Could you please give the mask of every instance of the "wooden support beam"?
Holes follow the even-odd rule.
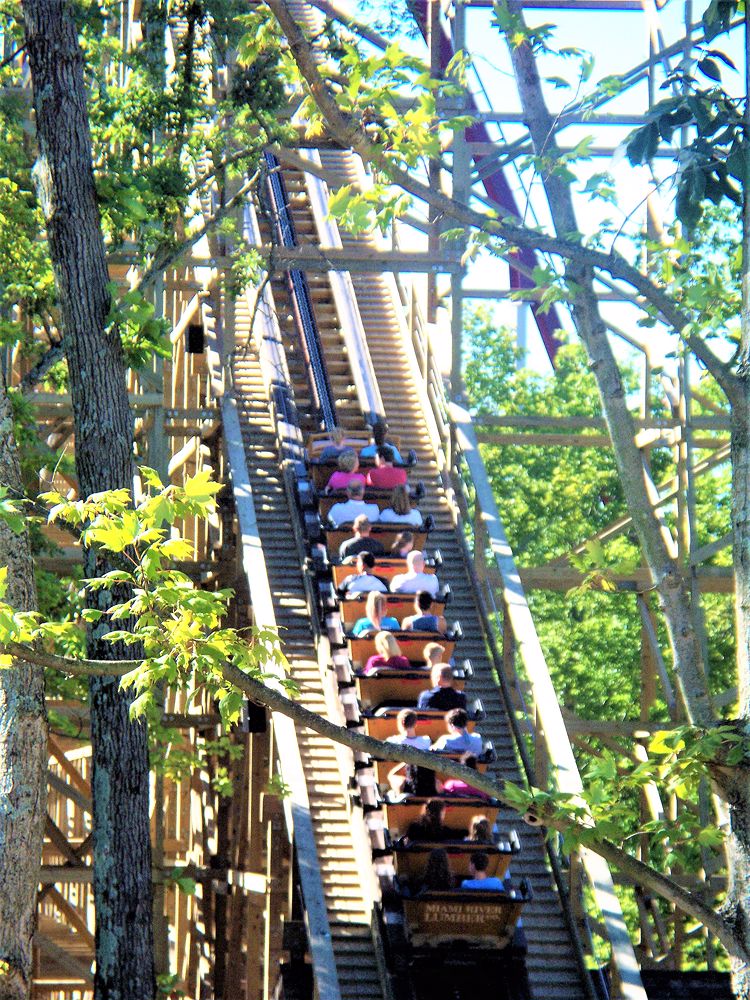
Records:
[[[261,246],[255,248],[268,264],[280,272],[292,269],[312,272],[347,271],[355,273],[375,273],[386,272],[401,273],[456,274],[461,273],[462,267],[459,259],[444,253],[437,255],[424,251],[377,250],[367,247],[326,248],[305,245],[298,247]],[[207,266],[229,271],[233,263],[232,258],[222,256],[203,258],[195,256],[186,257],[185,262],[191,266],[203,267]],[[133,255],[124,253],[118,255],[124,263],[129,263]]]
[[[569,567],[562,565],[549,565],[547,566],[518,569],[523,586],[530,589],[543,589],[557,591],[567,591],[584,583],[584,575]],[[701,591],[705,593],[734,593],[734,575],[732,567],[706,566],[698,571],[698,580]],[[650,591],[653,586],[648,570],[644,567],[627,574],[607,574],[607,578],[619,591]],[[602,589],[595,585],[593,589]]]
[[[34,936],[34,942],[42,952],[75,979],[80,980],[88,987],[93,986],[93,976],[89,966],[52,940],[51,938],[38,931]]]
[[[44,897],[51,901],[55,907],[65,919],[68,924],[73,927],[79,936],[83,939],[93,952],[95,945],[94,937],[80,913],[54,886],[48,886]]]
[[[61,795],[69,799],[73,802],[83,811],[92,816],[93,810],[91,799],[85,796],[73,785],[63,780],[59,775],[48,769],[47,776],[48,786]]]

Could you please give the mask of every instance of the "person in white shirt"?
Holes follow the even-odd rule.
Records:
[[[397,715],[397,725],[400,733],[387,738],[386,742],[401,745],[405,745],[422,750],[429,750],[431,746],[429,735],[416,735],[416,727],[418,719],[417,713],[412,709],[404,709]]]
[[[393,576],[390,590],[395,593],[416,593],[420,591],[427,591],[432,597],[436,597],[440,588],[439,580],[435,574],[426,574],[425,569],[425,561],[422,552],[414,550],[407,555],[407,572]]]
[[[339,590],[348,598],[358,593],[372,591],[387,592],[387,585],[372,573],[375,563],[375,557],[369,552],[362,552],[357,556],[356,573],[346,576],[340,585]]]
[[[343,524],[353,523],[359,515],[365,515],[371,524],[379,520],[380,512],[378,505],[364,502],[364,484],[357,482],[352,482],[347,487],[347,500],[333,505],[328,514],[328,520],[336,528]]]
[[[481,735],[475,732],[470,734],[467,729],[468,721],[468,714],[464,708],[456,708],[446,713],[445,720],[447,729],[447,733],[439,738],[431,747],[432,751],[450,753],[463,753],[468,752],[477,756],[481,753],[483,748]]]

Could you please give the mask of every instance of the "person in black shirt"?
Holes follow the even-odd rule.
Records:
[[[434,686],[429,690],[420,693],[417,704],[417,709],[429,709],[445,711],[449,711],[455,708],[466,709],[466,697],[464,693],[455,689],[452,668],[445,664],[437,664],[433,669],[431,679]]]
[[[380,541],[371,537],[371,524],[367,515],[359,514],[353,522],[354,536],[342,542],[339,548],[339,558],[341,562],[351,562],[360,552],[371,552],[376,558],[384,555],[385,551],[384,547]]]

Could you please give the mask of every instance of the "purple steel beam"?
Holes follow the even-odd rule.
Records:
[[[531,308],[542,340],[552,365],[561,342],[554,332],[562,327],[557,310],[553,307],[544,313],[538,303],[532,302]],[[489,198],[502,209],[520,218],[514,194],[500,167],[482,178],[482,183]],[[429,0],[408,0],[423,37],[427,38],[428,10]],[[466,140],[470,142],[492,142],[485,123],[477,122],[466,129]],[[454,54],[451,38],[441,30],[440,43],[440,61],[442,70],[446,67]],[[510,288],[521,289],[533,287],[533,282],[524,274],[510,266]],[[518,260],[528,270],[533,270],[538,264],[537,255],[530,249],[518,249]],[[491,163],[493,157],[474,153],[473,160],[478,169]],[[479,111],[472,95],[468,94],[470,110]]]

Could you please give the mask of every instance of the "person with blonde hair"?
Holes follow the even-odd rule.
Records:
[[[351,634],[356,637],[375,631],[399,631],[399,623],[394,617],[386,615],[387,605],[384,594],[373,591],[368,594],[365,607],[366,614],[355,622],[351,630]]]
[[[363,474],[357,471],[359,467],[359,461],[356,451],[352,448],[345,448],[339,455],[337,460],[338,468],[330,477],[325,489],[329,492],[346,489],[350,484],[355,482],[365,484],[366,478]]]
[[[403,655],[395,637],[389,631],[380,631],[375,635],[374,642],[377,653],[367,660],[363,673],[368,676],[382,669],[409,669],[410,665],[408,658]]]
[[[345,440],[345,433],[343,429],[336,426],[331,429],[329,433],[329,443],[326,444],[318,457],[319,462],[326,463],[337,461],[339,456],[346,449]]]
[[[381,511],[380,521],[391,523],[400,523],[409,524],[415,527],[421,526],[423,518],[420,511],[412,506],[407,486],[401,484],[394,487],[391,497],[391,506]]]

